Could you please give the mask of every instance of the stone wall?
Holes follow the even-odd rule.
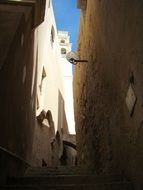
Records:
[[[108,172],[121,173],[125,173],[134,183],[136,187],[143,186],[142,180],[143,172],[143,150],[142,152],[143,142],[142,138],[143,132],[143,91],[142,87],[143,81],[143,24],[143,1],[128,0],[124,1],[113,0],[87,0],[87,5],[86,10],[82,10],[78,45],[78,53],[80,58],[84,59],[88,59],[88,63],[82,63],[77,65],[75,69],[74,80],[74,97],[75,113],[77,137],[78,159],[79,164],[95,168],[98,173]],[[137,98],[137,100],[131,115],[129,112],[126,103],[126,97],[130,84]]]

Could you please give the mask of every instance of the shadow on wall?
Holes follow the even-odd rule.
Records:
[[[62,95],[60,91],[58,91],[58,131],[59,131],[63,134],[69,134],[68,126],[67,121],[65,110],[64,100]]]
[[[77,157],[76,159],[77,154],[75,149],[76,145],[75,144],[76,140],[76,136],[74,135],[70,135],[69,132],[67,120],[65,110],[64,100],[62,95],[60,91],[59,92],[58,110],[58,127],[59,135],[58,133],[57,138],[60,134],[61,139],[60,140],[60,144],[61,148],[59,153],[60,165],[76,165],[76,163]],[[65,144],[65,139],[68,140],[66,142]]]
[[[54,122],[53,120],[51,111],[49,109],[47,112],[44,110],[42,110],[40,114],[37,117],[36,127],[34,133],[33,149],[32,152],[31,165],[38,166],[55,166],[56,164],[54,160],[53,159],[53,148],[55,147],[54,143],[55,135],[55,129]]]
[[[49,166],[68,165],[75,165],[76,155],[76,150],[74,150],[71,147],[64,144],[64,136],[68,137],[69,143],[70,141],[68,129],[67,122],[65,114],[64,105],[64,100],[59,90],[59,95],[58,116],[58,129],[56,133],[55,129],[55,125],[53,119],[52,114],[50,110],[47,111],[43,110],[40,113],[37,117],[36,127],[35,127],[33,136],[34,136],[33,144],[32,153],[31,165],[36,166]]]
[[[5,8],[11,11],[0,11],[0,49],[4,51],[0,51],[0,65],[2,66],[0,69],[0,85],[2,90],[0,92],[0,103],[1,107],[0,112],[0,146],[2,147],[2,151],[0,151],[0,156],[1,158],[0,163],[1,167],[0,176],[0,180],[8,175],[19,175],[18,170],[24,171],[20,169],[26,165],[23,161],[29,161],[29,157],[31,157],[31,151],[34,137],[33,133],[35,126],[35,101],[36,75],[33,81],[32,81],[33,68],[34,64],[33,54],[34,50],[34,31],[31,32],[32,18],[28,14],[28,21],[26,22],[24,17],[23,12],[27,13],[26,9],[18,9],[22,12],[15,12],[16,7],[14,6],[9,7],[0,5],[0,9]],[[31,91],[32,83],[33,82],[33,88]],[[17,162],[18,159],[22,161]]]

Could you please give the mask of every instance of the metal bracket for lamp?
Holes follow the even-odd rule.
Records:
[[[88,60],[79,60],[75,52],[69,52],[68,54],[67,52],[66,58],[68,61],[74,65],[78,64],[76,63],[88,62]]]

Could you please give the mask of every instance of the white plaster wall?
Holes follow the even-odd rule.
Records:
[[[72,64],[70,63],[66,60],[66,56],[61,55],[61,50],[60,53],[60,63],[62,74],[62,78],[64,86],[64,92],[65,108],[67,121],[68,125],[69,133],[71,134],[75,134],[75,125],[74,116],[73,99],[73,77],[72,68]],[[63,48],[65,48],[67,51],[67,53],[71,51],[71,45],[69,36],[67,32],[65,32],[59,31],[58,33],[60,49]],[[60,42],[63,38],[65,40],[65,44],[61,44]]]
[[[61,58],[61,64],[63,77],[64,91],[65,108],[67,120],[69,132],[71,134],[75,134],[75,125],[74,116],[73,99],[73,80],[72,67],[71,63],[70,63],[65,59],[67,58]]]
[[[43,109],[47,112],[49,109],[52,113],[53,119],[55,126],[55,131],[57,131],[59,126],[57,125],[60,123],[60,127],[64,127],[65,119],[67,119],[68,127],[70,134],[75,134],[75,130],[73,106],[73,97],[72,82],[73,78],[72,71],[72,66],[66,59],[61,57],[61,51],[60,40],[63,36],[59,37],[57,31],[54,15],[53,11],[52,2],[50,4],[50,8],[48,7],[49,3],[49,0],[47,0],[46,9],[45,20],[35,31],[35,41],[37,48],[37,59],[38,65],[37,72],[37,95],[39,103],[39,108],[37,111],[37,116]],[[66,118],[60,118],[60,121],[58,119],[59,114],[64,117],[64,114],[58,113],[59,105],[59,90],[64,100],[65,110],[66,114]],[[71,51],[71,45],[69,39],[68,33],[65,32],[66,36],[66,46],[67,52]],[[55,33],[55,39],[52,48],[50,39],[52,26],[54,27]],[[43,68],[44,67],[47,76],[43,79],[42,88],[42,94],[40,91],[40,87]]]
[[[73,101],[73,88],[72,84],[73,80],[73,77],[72,77],[68,76],[70,77],[64,77],[64,81],[65,93],[65,108],[66,114],[68,125],[69,130],[70,134],[75,134],[75,125],[74,116]]]
[[[63,83],[61,74],[61,70],[59,62],[59,58],[60,58],[58,42],[56,25],[54,16],[53,12],[52,1],[49,9],[48,7],[49,1],[47,1],[46,10],[45,20],[36,30],[35,35],[37,36],[38,40],[37,45],[38,43],[38,50],[37,48],[38,56],[38,66],[37,73],[38,71],[37,84],[37,94],[39,102],[40,107],[37,111],[37,115],[43,108],[46,112],[49,110],[53,113],[52,114],[55,126],[55,130],[57,130],[58,124],[58,91],[60,90],[61,94],[63,94]],[[43,67],[44,66],[46,73],[47,76],[44,78],[42,88],[42,93],[40,93],[40,89],[39,86],[41,83],[41,79]],[[55,33],[55,39],[52,48],[50,38],[52,25],[54,27]]]

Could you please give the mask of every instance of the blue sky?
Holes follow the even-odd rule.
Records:
[[[56,21],[57,29],[59,30],[63,30],[68,31],[70,36],[70,40],[72,44],[72,50],[75,51],[76,51],[76,43],[78,35],[79,19],[80,10],[76,7],[77,0],[52,0],[53,4],[54,12]]]

